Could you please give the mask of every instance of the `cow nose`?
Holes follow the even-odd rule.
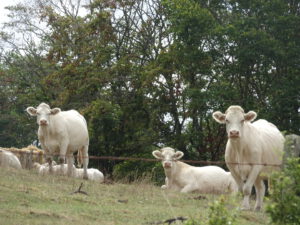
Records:
[[[230,137],[238,137],[239,135],[239,131],[233,130],[231,131],[230,131],[229,135],[230,133]]]
[[[47,125],[47,120],[40,120],[40,125]]]
[[[164,165],[165,168],[170,168],[171,167],[171,163],[169,162],[165,162]]]

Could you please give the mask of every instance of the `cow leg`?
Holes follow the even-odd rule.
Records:
[[[246,182],[243,187],[243,193],[244,197],[242,205],[242,209],[245,210],[249,210],[250,208],[249,200],[250,198],[252,188],[256,179],[257,179],[258,175],[262,168],[262,166],[254,165],[256,166],[253,166],[251,171]]]
[[[73,169],[74,163],[74,159],[73,154],[68,154],[67,157],[67,175],[71,177],[72,176],[74,175],[74,167]]]
[[[50,155],[48,150],[45,150],[44,157],[45,157],[45,161],[48,163],[49,169],[49,174],[52,174],[53,172],[53,168],[52,161],[53,163],[52,156],[53,155]]]
[[[53,172],[53,168],[52,161],[53,163],[52,157],[49,157],[49,155],[46,159],[47,162],[49,166],[49,173],[52,174]]]
[[[180,192],[182,193],[186,193],[190,192],[195,191],[196,188],[195,187],[193,184],[188,184],[190,185],[186,185],[183,189],[182,188]]]
[[[239,174],[235,172],[234,168],[235,168],[236,165],[228,164],[226,164],[229,169],[229,170],[231,173],[231,174],[238,186],[239,191],[242,192],[243,190],[243,182]]]
[[[262,179],[261,178],[257,178],[254,184],[256,192],[256,201],[255,208],[254,208],[256,211],[260,211],[262,207],[263,200],[265,193],[265,186]]]
[[[67,141],[63,141],[60,145],[60,153],[58,161],[59,161],[61,173],[63,176],[64,172],[64,167],[65,159],[67,152],[67,148],[68,144]]]
[[[167,176],[165,179],[165,184],[160,187],[163,189],[168,189],[169,187],[169,183],[168,185],[169,182]]]
[[[82,150],[83,164],[84,173],[83,175],[83,179],[88,179],[87,169],[89,161],[88,154],[88,145],[84,146]]]

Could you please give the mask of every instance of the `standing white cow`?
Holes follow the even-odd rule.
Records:
[[[182,162],[178,161],[177,160],[183,157],[184,153],[180,151],[176,151],[172,148],[166,147],[160,150],[156,150],[152,152],[153,156],[158,159],[162,160],[162,163],[166,177],[165,182],[167,183],[160,188],[165,189],[170,189],[181,192],[185,193],[194,191],[199,192],[203,194],[215,194],[228,193],[237,191],[237,185],[229,173],[219,167],[215,166],[194,167]]]
[[[68,169],[68,175],[71,176],[73,172],[73,153],[78,151],[82,157],[84,172],[83,178],[86,179],[88,178],[87,172],[88,160],[88,154],[89,138],[86,120],[85,121],[84,117],[75,110],[63,111],[59,108],[55,108],[51,109],[48,104],[42,103],[36,108],[32,107],[29,107],[25,110],[32,116],[37,116],[37,122],[39,126],[38,133],[38,137],[42,147],[44,151],[50,166],[50,173],[52,170],[52,155],[59,153],[59,160],[60,164],[64,163],[66,157],[67,157]]]
[[[218,123],[225,124],[228,137],[225,153],[225,159],[227,166],[238,185],[244,196],[242,208],[247,210],[250,209],[249,199],[253,185],[255,186],[256,194],[256,199],[255,210],[260,210],[262,206],[263,198],[265,194],[265,186],[262,180],[273,171],[279,169],[282,163],[282,159],[284,142],[284,138],[275,125],[265,120],[260,120],[250,123],[256,118],[257,114],[253,111],[250,111],[246,114],[240,106],[230,106],[224,114],[219,111],[213,113],[213,117]]]

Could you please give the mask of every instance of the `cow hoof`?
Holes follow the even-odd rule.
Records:
[[[88,176],[83,176],[84,181],[85,180],[88,180]]]

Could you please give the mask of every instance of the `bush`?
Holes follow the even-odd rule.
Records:
[[[209,219],[208,224],[211,225],[234,225],[235,223],[236,218],[237,214],[237,210],[232,210],[234,211],[228,210],[228,209],[225,204],[229,205],[227,204],[230,202],[227,202],[224,196],[221,196],[220,200],[216,201],[210,206]]]
[[[232,206],[231,202],[227,198],[226,200],[226,196],[221,196],[219,200],[213,202],[210,208],[209,212],[208,221],[207,223],[203,223],[199,221],[197,221],[193,219],[188,220],[184,225],[207,225],[205,224],[212,225],[234,225],[236,220],[238,209],[236,206]],[[231,197],[230,195],[227,197]]]
[[[300,170],[300,158],[287,159],[287,163],[285,167],[282,172],[276,173],[271,177],[271,193],[270,197],[271,203],[267,207],[267,213],[271,216],[271,221],[275,224],[296,225],[300,224]]]
[[[125,161],[123,162],[118,164],[114,167],[113,171],[113,175],[114,179],[118,180],[122,180],[126,182],[131,182],[142,179],[149,179],[156,184],[163,184],[164,182],[165,177],[164,172],[162,166],[160,162],[155,162],[133,161]]]

